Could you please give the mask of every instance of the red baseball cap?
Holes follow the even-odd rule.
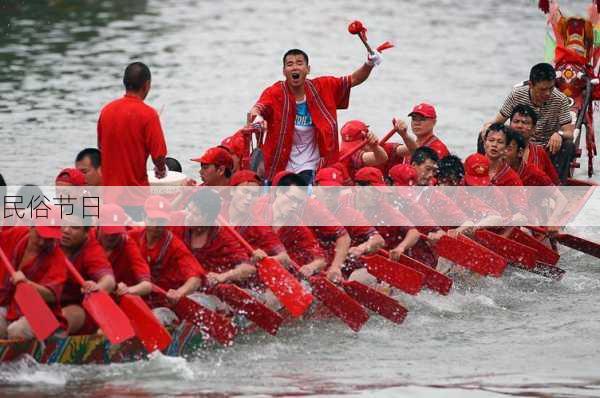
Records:
[[[254,172],[250,170],[240,170],[233,174],[230,181],[230,186],[235,186],[239,185],[243,183],[255,183],[262,186],[262,182],[259,176]]]
[[[360,120],[352,120],[345,123],[342,128],[340,132],[343,142],[351,142],[355,141],[360,140],[365,137],[365,135],[369,128],[370,127]]]
[[[35,223],[34,223],[36,231],[40,237],[47,239],[59,239],[62,237],[62,233],[60,225],[60,212],[58,208],[52,205],[48,208],[47,218],[37,217],[35,219]]]
[[[389,171],[389,175],[393,182],[393,186],[412,186],[416,185],[417,181],[417,173],[414,167],[410,165],[406,164],[399,164],[392,167]]]
[[[103,204],[100,209],[99,216],[100,226],[99,228],[102,233],[108,235],[124,233],[126,232],[125,222],[129,219],[122,207],[115,204]]]
[[[233,160],[231,156],[226,149],[218,147],[212,147],[207,150],[201,157],[192,159],[190,160],[205,164],[213,164],[218,167],[220,166],[224,166],[231,169],[233,168]]]
[[[156,219],[158,218],[163,219],[170,220],[171,206],[169,202],[164,198],[160,196],[150,196],[146,201],[144,205],[144,209],[147,217],[152,219]]]
[[[55,179],[55,183],[62,182],[67,183],[74,186],[85,186],[85,175],[79,170],[75,168],[66,168],[61,170]]]
[[[294,173],[289,171],[283,170],[277,173],[276,173],[272,181],[271,185],[273,186],[277,186],[281,180],[282,179],[287,176]]]
[[[413,116],[413,114],[418,114],[422,116],[427,118],[436,119],[437,116],[436,111],[433,105],[426,103],[421,103],[417,105],[413,108],[413,110],[407,115],[409,116]]]
[[[344,177],[342,172],[336,168],[332,167],[327,167],[319,170],[316,175],[315,180],[316,183],[321,186],[344,186]]]
[[[364,167],[360,169],[355,173],[354,180],[358,182],[363,182],[368,183],[373,186],[386,186],[383,174],[379,168],[373,167]]]
[[[483,154],[475,153],[466,158],[465,163],[465,175],[464,179],[466,184],[472,186],[490,186],[489,167],[489,160]]]
[[[246,140],[242,131],[239,130],[231,136],[226,138],[221,142],[221,146],[228,148],[231,152],[241,159],[247,155],[249,151],[246,144]]]

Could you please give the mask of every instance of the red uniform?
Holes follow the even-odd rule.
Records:
[[[7,257],[11,262],[14,268],[23,272],[28,279],[49,289],[54,295],[56,299],[54,303],[49,306],[62,324],[62,328],[66,326],[61,314],[60,301],[61,294],[67,279],[67,270],[65,261],[65,257],[58,244],[56,244],[46,252],[42,252],[35,258],[25,264],[21,264],[29,238],[28,236],[23,236],[19,239],[5,242],[4,250]],[[7,306],[8,308],[6,320],[11,321],[17,320],[22,315],[14,299],[15,286],[10,282],[10,275],[0,266],[0,306]]]
[[[544,172],[551,180],[554,185],[560,185],[560,180],[557,172],[548,154],[543,146],[531,143],[529,143],[528,148],[529,148],[529,152],[527,160],[527,164],[532,164],[536,166]]]
[[[303,210],[303,216],[313,224],[317,221],[322,221],[324,225],[320,226],[314,226],[308,227],[312,230],[321,246],[324,248],[326,256],[326,262],[329,264],[333,259],[335,255],[335,246],[338,238],[348,233],[345,227],[341,225],[341,224],[337,217],[333,214],[317,200],[313,198],[309,198]]]
[[[117,283],[122,282],[128,286],[132,286],[144,281],[151,281],[150,269],[145,259],[143,258],[138,245],[132,238],[127,235],[123,235],[121,242],[112,250],[108,257],[113,269]]]
[[[319,258],[325,258],[325,253],[319,244],[312,230],[304,226],[285,226],[283,227],[275,228],[278,237],[285,247],[287,253],[292,260],[300,267],[313,261]]]
[[[114,276],[113,271],[105,252],[101,245],[97,241],[94,234],[90,231],[86,240],[76,253],[69,256],[69,259],[82,276],[84,280],[91,280],[98,281],[103,277],[107,275]],[[61,303],[64,306],[71,304],[81,304],[83,297],[81,290],[81,286],[71,277],[64,286]]]
[[[532,163],[522,163],[519,169],[519,176],[524,186],[549,186],[554,185],[550,177],[542,170]]]
[[[101,152],[103,186],[149,186],[146,164],[149,155],[155,163],[164,168],[164,159],[167,153],[165,141],[158,114],[154,109],[143,102],[140,98],[130,95],[125,96],[106,105],[102,110],[99,118],[97,127],[98,147]],[[143,195],[133,193],[127,197],[119,197],[119,203],[127,205],[143,205]]]
[[[266,252],[270,256],[274,256],[286,250],[285,247],[279,239],[276,234],[270,226],[236,226],[235,228],[238,233],[255,249],[259,248]]]
[[[418,147],[428,147],[434,150],[437,154],[440,160],[442,159],[450,154],[450,153],[447,147],[436,135],[432,135],[428,140]],[[406,155],[401,163],[410,164],[410,155]]]
[[[523,186],[523,184],[517,173],[516,173],[506,162],[491,180],[491,184],[495,186],[515,186],[513,187]],[[503,195],[507,196],[508,202],[513,212],[519,212],[525,215],[527,212],[527,199],[524,193],[513,189],[508,196],[506,191]]]
[[[149,266],[153,283],[166,290],[171,289],[177,289],[187,282],[187,280],[193,277],[201,278],[205,275],[205,271],[182,241],[170,231],[166,230],[160,240],[151,247],[149,247],[146,239],[146,234],[144,228],[139,228],[129,232],[131,238],[137,242],[140,248],[140,253],[146,260]]]
[[[291,153],[296,112],[296,103],[295,98],[286,82],[280,81],[263,91],[258,101],[255,105],[268,123],[268,130],[265,142],[262,148],[265,162],[266,178],[271,181],[276,173],[285,170]],[[335,163],[338,159],[339,145],[338,138],[337,109],[344,109],[348,108],[351,85],[351,76],[346,76],[340,78],[328,76],[314,79],[306,79],[304,87],[305,89],[307,105],[315,128],[315,138],[318,145],[320,155],[324,160],[326,165]]]

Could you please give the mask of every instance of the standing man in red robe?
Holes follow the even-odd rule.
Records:
[[[286,52],[283,58],[283,73],[286,81],[280,81],[264,90],[259,99],[250,111],[250,118],[253,122],[259,115],[266,122],[267,134],[263,147],[266,177],[270,181],[279,172],[285,170],[298,174],[308,183],[312,181],[316,169],[321,165],[330,165],[337,161],[339,153],[337,109],[346,109],[349,104],[350,89],[366,81],[374,66],[382,62],[381,54],[377,52],[369,57],[363,65],[350,75],[341,77],[324,76],[313,79],[306,78],[310,70],[308,55],[304,51],[297,49],[291,49]]]

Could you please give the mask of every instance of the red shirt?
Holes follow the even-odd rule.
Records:
[[[201,278],[205,275],[205,271],[182,241],[170,231],[166,230],[162,237],[150,247],[147,242],[145,228],[139,228],[129,232],[130,237],[139,245],[141,255],[147,262],[149,266],[153,283],[166,290],[173,289],[177,289],[187,282],[190,278],[195,277]]]
[[[519,176],[524,186],[549,186],[554,185],[550,177],[546,173],[532,163],[522,163],[519,169]]]
[[[183,232],[183,240],[195,257],[202,265],[207,272],[222,273],[233,269],[243,262],[249,262],[249,255],[245,249],[235,238],[232,234],[227,232],[223,227],[210,227],[207,240],[203,247],[199,248],[191,248],[191,238],[192,228],[186,227]]]
[[[304,86],[307,104],[315,129],[315,137],[319,150],[320,155],[327,165],[337,162],[339,147],[338,136],[337,109],[344,109],[348,108],[351,85],[351,76],[339,77],[324,76],[313,79],[306,79]],[[279,81],[263,91],[258,101],[255,105],[269,125],[265,141],[262,148],[265,162],[266,178],[271,181],[276,173],[285,169],[291,153],[294,131],[294,124],[296,113],[296,103],[295,98],[285,81]]]
[[[275,228],[278,237],[285,247],[287,253],[292,260],[300,267],[313,261],[319,258],[325,258],[325,253],[319,244],[312,230],[304,226],[283,226],[285,227]]]
[[[94,234],[90,231],[86,240],[76,253],[72,254],[69,259],[82,276],[84,280],[93,280],[97,282],[103,277],[107,275],[114,276],[112,268],[104,250],[96,239]],[[81,291],[81,286],[75,282],[74,278],[70,277],[64,287],[61,301],[63,306],[70,304],[80,304],[83,298]]]
[[[532,164],[536,166],[544,172],[551,180],[554,185],[560,185],[560,180],[557,172],[548,154],[543,146],[531,143],[528,144],[529,152],[527,160],[527,164]]]
[[[145,259],[143,258],[138,245],[134,240],[126,234],[123,234],[121,242],[112,250],[108,257],[113,269],[117,283],[122,282],[128,286],[132,286],[144,281],[151,281],[150,269]]]
[[[505,162],[500,169],[491,179],[491,184],[497,186],[523,186],[523,184],[517,173]]]
[[[104,186],[149,186],[146,164],[150,155],[154,163],[164,166],[164,158],[167,153],[165,141],[158,114],[154,109],[143,102],[140,98],[126,94],[125,96],[106,105],[102,110],[99,118],[97,127],[98,147],[101,151],[102,163],[102,180]],[[129,205],[142,205],[138,202],[143,199],[143,194],[132,192],[127,197],[119,196],[119,203]]]
[[[458,226],[463,224],[468,218],[463,210],[456,205],[457,204],[436,187],[432,187],[431,189],[427,189],[419,196],[419,203],[426,208],[435,221],[437,225],[446,226]]]
[[[447,147],[436,135],[432,135],[428,140],[418,147],[428,147],[434,150],[437,154],[440,160],[449,155],[450,153]],[[410,160],[411,156],[409,155],[404,157],[404,159],[402,163],[406,164],[410,164]]]
[[[15,269],[22,271],[29,280],[45,287],[53,293],[56,299],[55,303],[48,304],[59,320],[62,321],[60,306],[60,299],[62,291],[67,279],[67,271],[64,254],[57,243],[47,251],[41,253],[35,258],[25,264],[21,264],[29,238],[26,234],[18,240],[9,242],[5,242],[6,246],[5,253]],[[0,306],[8,306],[7,319],[9,321],[16,320],[22,315],[14,299],[15,286],[10,281],[10,275],[5,271],[4,267],[0,267]]]
[[[270,226],[236,226],[235,229],[250,245],[252,247],[256,249],[258,248],[263,250],[270,256],[274,256],[286,250],[285,247],[279,239],[276,234]]]

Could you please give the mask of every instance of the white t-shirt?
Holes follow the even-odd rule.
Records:
[[[300,102],[296,102],[296,111],[294,133],[290,158],[285,170],[297,173],[306,170],[316,170],[320,157],[319,149],[315,137],[315,128],[310,114],[308,108],[306,100]]]

